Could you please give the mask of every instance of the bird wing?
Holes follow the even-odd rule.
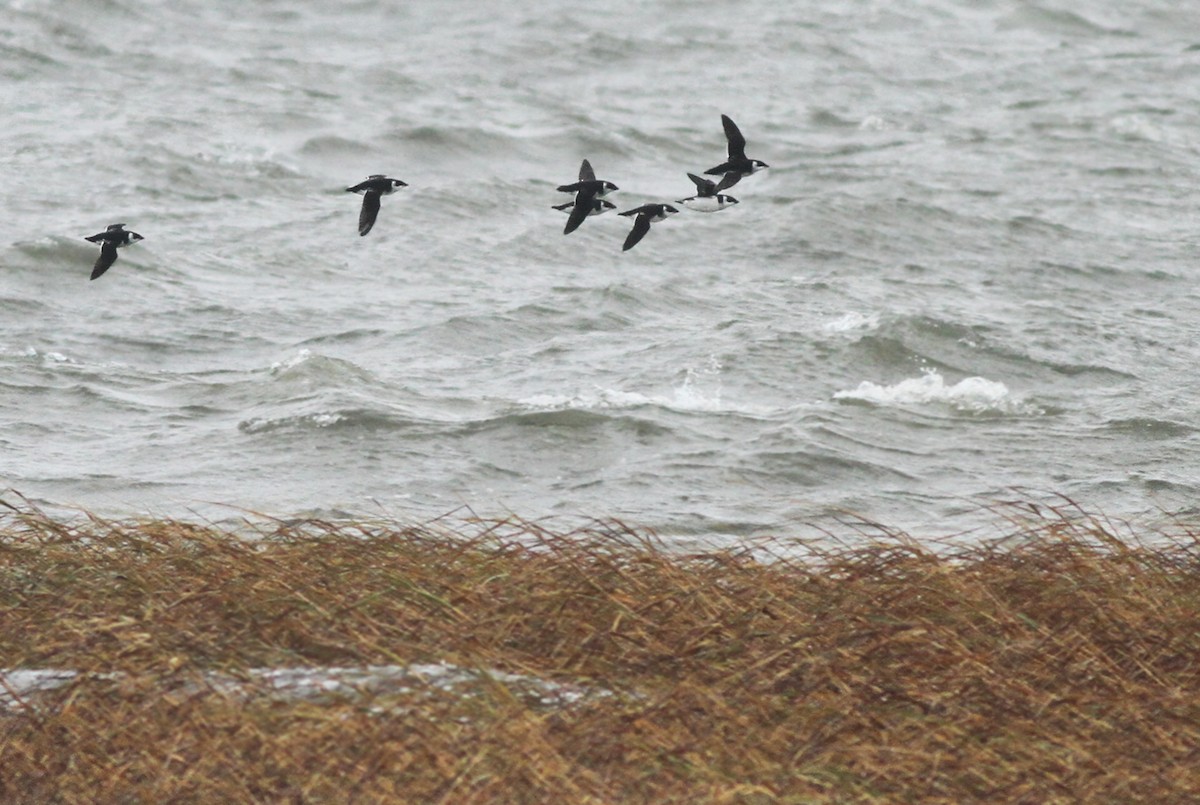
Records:
[[[724,129],[728,142],[728,154],[731,160],[740,159],[745,159],[745,154],[746,140],[734,122],[725,114],[721,116]]]
[[[632,229],[626,239],[623,246],[623,251],[627,251],[637,244],[645,235],[650,229],[650,219],[648,214],[643,213],[638,215],[635,221]]]
[[[696,187],[699,195],[709,195],[716,192],[713,182],[704,178],[688,172],[688,177],[692,180]]]
[[[113,243],[109,241],[105,241],[102,245],[100,255],[94,265],[90,278],[91,280],[95,280],[106,272],[115,262],[117,258],[117,246]]]
[[[360,236],[365,236],[372,228],[376,220],[380,207],[380,194],[373,191],[368,191],[363,194],[363,201],[360,213],[358,225]]]
[[[723,190],[736,185],[742,177],[742,174],[736,171],[728,171],[714,189],[714,193],[719,193]]]
[[[591,209],[592,194],[586,192],[581,190],[576,196],[573,207],[570,211],[568,219],[564,229],[564,235],[569,234],[579,227],[586,218]]]
[[[593,169],[589,162],[586,158],[582,160],[578,178],[582,182],[588,182],[595,181],[596,177]]]

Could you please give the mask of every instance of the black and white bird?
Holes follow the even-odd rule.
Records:
[[[106,272],[115,262],[118,256],[117,249],[144,239],[140,234],[124,229],[125,223],[110,224],[105,231],[85,238],[88,242],[101,244],[101,251],[91,273],[90,279],[95,280]]]
[[[616,208],[616,205],[606,200],[598,198],[592,198],[590,202],[591,208],[586,217],[589,217],[602,214]],[[576,205],[576,201],[570,201],[557,205],[553,205],[554,209],[562,211],[570,215]]]
[[[701,212],[716,212],[739,203],[737,199],[719,192],[737,182],[740,176],[733,172],[729,172],[717,183],[691,173],[687,174],[696,186],[696,195],[676,201],[690,209]]]
[[[593,202],[619,189],[614,183],[597,179],[592,167],[587,159],[583,159],[579,172],[579,177],[577,182],[560,186],[556,189],[561,192],[574,193],[575,197],[563,234],[571,234],[589,215],[598,214]]]
[[[728,157],[727,161],[706,171],[706,175],[724,175],[727,180],[730,173],[734,174],[735,178],[724,187],[730,187],[742,178],[769,166],[760,160],[747,158],[745,153],[746,141],[735,123],[726,115],[722,114],[721,119],[727,139],[727,149]]]
[[[623,246],[623,252],[632,248],[650,231],[651,223],[663,221],[671,215],[675,214],[680,211],[670,204],[660,203],[651,203],[618,214],[625,216],[636,216],[633,227],[626,239]]]
[[[381,204],[380,200],[383,195],[390,195],[400,188],[408,186],[405,182],[382,175],[370,175],[366,180],[354,186],[346,188],[346,191],[362,194],[363,200],[359,218],[358,227],[360,236],[365,236],[372,228],[376,220]]]

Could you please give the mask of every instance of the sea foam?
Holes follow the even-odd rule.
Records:
[[[958,411],[973,413],[1035,414],[1041,412],[1037,407],[1014,396],[1004,383],[976,376],[967,378],[948,386],[938,370],[928,369],[920,377],[904,379],[894,385],[881,385],[868,381],[862,382],[856,389],[836,392],[833,399],[860,401],[882,406],[896,406],[937,404],[946,405]]]

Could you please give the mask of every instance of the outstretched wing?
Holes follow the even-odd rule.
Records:
[[[719,193],[727,187],[732,187],[742,180],[742,175],[735,170],[732,170],[720,178],[722,180],[716,183],[716,187],[712,188],[714,193]]]
[[[596,180],[596,176],[590,163],[586,158],[582,160],[578,178],[582,182],[591,182]]]
[[[90,278],[91,280],[95,280],[106,272],[115,262],[117,258],[117,248],[115,244],[109,241],[105,241],[102,245],[100,255],[94,265]]]
[[[649,215],[645,214],[639,214],[635,220],[633,227],[626,239],[623,246],[623,251],[627,251],[637,244],[645,235],[650,229],[650,222]]]
[[[742,177],[742,174],[736,171],[728,171],[714,189],[714,193],[719,193],[723,190],[736,185]]]
[[[728,142],[728,154],[731,160],[745,159],[745,154],[746,140],[734,122],[726,115],[721,116],[724,129]]]
[[[579,227],[586,218],[591,209],[592,195],[580,190],[576,197],[573,208],[570,211],[568,219],[564,229],[564,235],[569,234]]]
[[[380,207],[380,194],[373,191],[368,191],[363,194],[363,201],[360,213],[358,225],[360,236],[365,236],[372,228],[376,220]]]
[[[695,185],[699,195],[709,195],[716,192],[711,181],[696,175],[689,172],[687,175]]]

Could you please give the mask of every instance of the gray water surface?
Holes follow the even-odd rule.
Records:
[[[129,0],[0,0],[0,218],[0,481],[37,501],[113,513],[219,513],[225,504],[283,516],[302,512],[434,516],[464,505],[481,514],[616,516],[674,537],[786,533],[850,510],[892,525],[943,534],[978,523],[982,503],[1053,490],[1122,518],[1192,512],[1200,479],[1196,185],[1200,155],[1200,12],[1173,3],[959,2],[615,2],[576,10],[540,3],[133,2]],[[742,204],[711,216],[687,211],[655,226],[634,251],[620,252],[631,220],[608,213],[565,238],[556,185],[573,180],[583,157],[619,186],[618,210],[692,194],[687,176],[724,161],[723,112],[739,122],[752,155],[772,166],[730,190]],[[359,198],[342,190],[374,172],[406,180],[365,239],[356,234]],[[99,281],[87,281],[97,250],[82,238],[120,220],[143,235]]]

